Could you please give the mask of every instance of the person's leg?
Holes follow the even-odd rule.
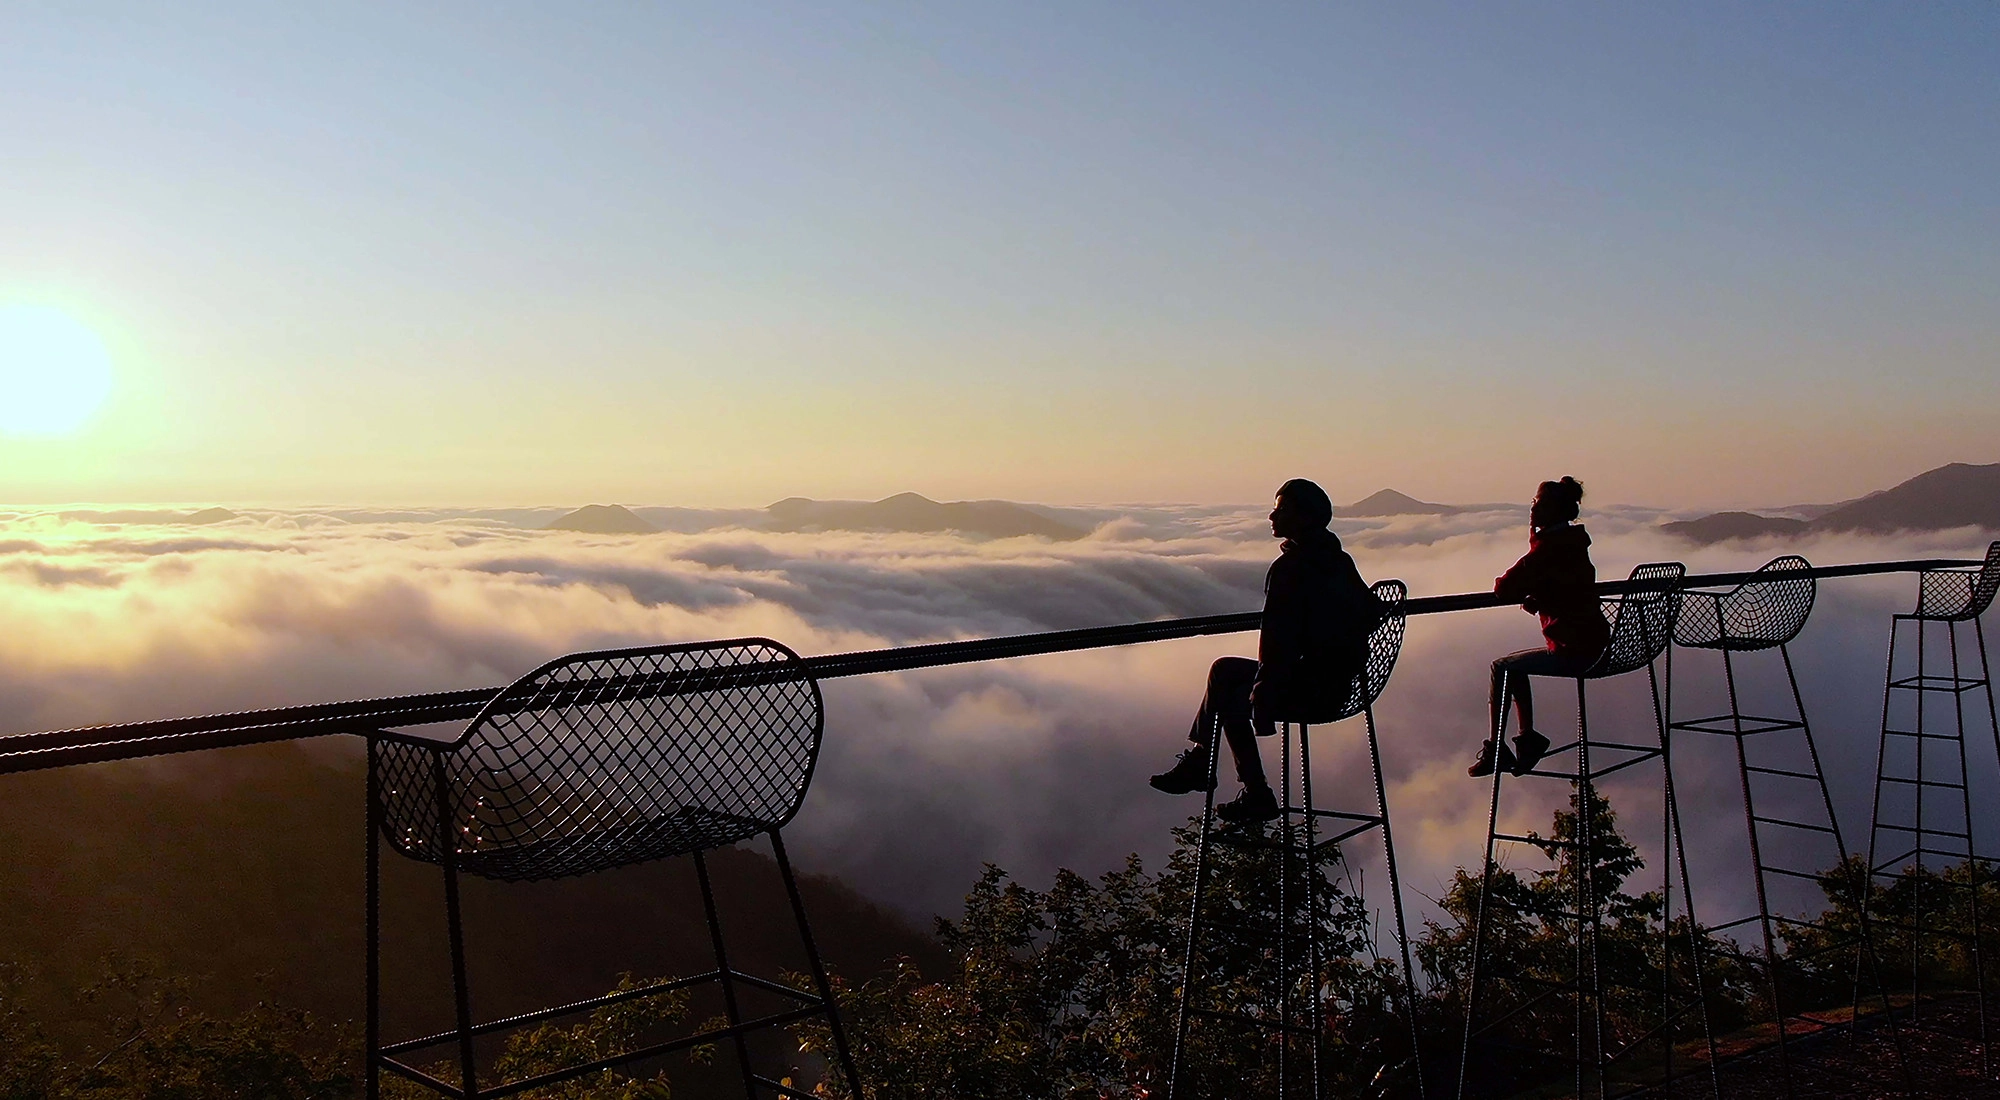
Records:
[[[1517,745],[1528,750],[1528,755],[1537,760],[1548,745],[1534,733],[1531,674],[1542,674],[1552,670],[1544,667],[1551,654],[1545,649],[1519,651],[1496,660],[1491,665],[1489,701],[1489,729],[1498,729],[1505,695],[1513,697],[1518,717]],[[1505,770],[1514,771],[1522,764],[1504,743],[1497,745],[1489,738],[1482,745],[1478,756],[1467,773],[1475,777],[1489,776],[1496,765]]]
[[[1174,768],[1151,779],[1153,787],[1169,793],[1187,793],[1211,789],[1212,777],[1208,771],[1209,748],[1220,725],[1230,746],[1240,778],[1245,775],[1245,744],[1251,768],[1261,784],[1263,775],[1250,720],[1249,693],[1258,662],[1244,657],[1223,657],[1212,664],[1205,694],[1187,736],[1195,747],[1183,753]]]
[[[1258,666],[1255,660],[1239,657],[1222,657],[1211,665],[1205,709],[1213,713],[1228,742],[1239,780],[1247,787],[1267,786],[1252,722],[1251,693]]]

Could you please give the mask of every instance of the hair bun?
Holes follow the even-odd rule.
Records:
[[[1584,486],[1572,476],[1564,476],[1558,483],[1571,503],[1579,504],[1584,494]]]

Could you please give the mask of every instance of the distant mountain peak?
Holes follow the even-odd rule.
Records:
[[[1354,517],[1382,517],[1408,515],[1448,515],[1462,510],[1454,506],[1425,502],[1390,488],[1385,488],[1348,506],[1335,509],[1338,515]]]
[[[592,504],[581,507],[562,516],[546,525],[545,530],[560,530],[599,534],[635,534],[656,533],[658,528],[621,505]]]

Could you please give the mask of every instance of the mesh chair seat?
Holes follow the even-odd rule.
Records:
[[[553,660],[515,682],[487,705],[456,741],[441,744],[383,739],[375,743],[384,834],[394,849],[416,860],[443,863],[439,818],[446,816],[456,863],[466,874],[511,881],[564,877],[720,847],[784,826],[799,810],[816,760],[824,721],[819,688],[791,650],[765,638],[581,653]]]
[[[1990,544],[1982,566],[1976,570],[1960,569],[1937,569],[1923,571],[1920,575],[1918,607],[1909,617],[1931,621],[1964,621],[1977,618],[1990,606],[2000,585],[2000,540]]]
[[[1808,560],[1796,555],[1785,555],[1770,561],[1756,571],[1762,579],[1748,581],[1726,591],[1683,591],[1681,609],[1674,627],[1674,641],[1684,647],[1736,651],[1763,650],[1786,644],[1800,633],[1815,602],[1816,586]]]
[[[1365,666],[1356,673],[1342,703],[1336,711],[1277,715],[1275,720],[1316,724],[1327,724],[1359,715],[1373,704],[1385,689],[1397,660],[1406,632],[1406,618],[1400,610],[1407,597],[1407,585],[1399,580],[1384,580],[1370,587],[1382,615],[1367,637],[1367,654]]]
[[[1603,613],[1610,626],[1609,642],[1597,661],[1581,675],[1587,679],[1615,676],[1646,667],[1663,652],[1673,639],[1675,622],[1681,609],[1681,584],[1686,572],[1684,564],[1676,563],[1646,563],[1633,568],[1624,594],[1602,602]]]

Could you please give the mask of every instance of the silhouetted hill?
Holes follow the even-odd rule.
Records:
[[[1421,501],[1392,489],[1385,488],[1355,503],[1335,509],[1336,515],[1348,517],[1384,517],[1408,515],[1451,515],[1467,510],[1461,507]]]
[[[1927,472],[1894,487],[1842,505],[1811,521],[1814,530],[1884,532],[1903,530],[1935,530],[1971,526],[2000,531],[2000,464],[1976,465],[1953,463]]]
[[[593,504],[581,507],[550,522],[544,529],[572,531],[600,534],[635,534],[656,533],[658,528],[622,506]]]
[[[1087,532],[1011,502],[994,500],[950,502],[936,502],[915,493],[903,493],[877,501],[820,501],[795,497],[776,502],[768,507],[769,529],[779,531],[840,530],[927,533],[951,531],[993,538],[1037,536],[1060,541],[1082,538]]]
[[[359,1020],[363,1005],[364,772],[358,747],[280,745],[177,757],[171,771],[145,762],[7,776],[8,813],[0,816],[0,844],[8,863],[0,882],[0,962],[29,963],[52,989],[80,990],[100,977],[107,952],[157,963],[165,974],[192,979],[198,1008],[230,1012],[271,996],[335,1019]],[[467,877],[463,887],[475,1011],[489,1017],[603,992],[626,970],[642,976],[698,974],[714,967],[692,862],[682,858],[551,882],[507,884]],[[388,1025],[395,1036],[421,1033],[451,1018],[439,869],[393,854],[385,844],[383,918]],[[773,863],[761,842],[709,854],[733,965],[755,974],[805,968],[792,917]],[[856,982],[908,955],[933,970],[944,958],[935,941],[831,877],[802,873],[800,882],[815,936],[829,963]],[[60,1033],[69,1027],[58,1006],[37,1004],[30,1011]],[[817,860],[794,849],[803,873]]]
[[[2000,531],[2000,464],[1976,465],[1954,463],[1927,472],[1891,488],[1832,506],[1807,506],[1795,509],[1812,518],[1804,519],[1768,516],[1745,512],[1724,512],[1662,525],[1663,530],[1700,544],[1772,535],[1784,536],[1818,532],[1858,531],[1874,533],[1940,530],[1971,526]]]
[[[190,513],[161,509],[131,509],[100,511],[78,510],[58,513],[63,520],[102,524],[206,525],[239,518],[237,513],[221,507],[209,507]]]
[[[1662,524],[1663,530],[1701,545],[1705,545],[1735,539],[1753,538],[1771,535],[1794,535],[1803,533],[1809,525],[1804,520],[1780,517],[1769,517],[1741,511],[1729,511],[1704,516],[1697,519]]]

